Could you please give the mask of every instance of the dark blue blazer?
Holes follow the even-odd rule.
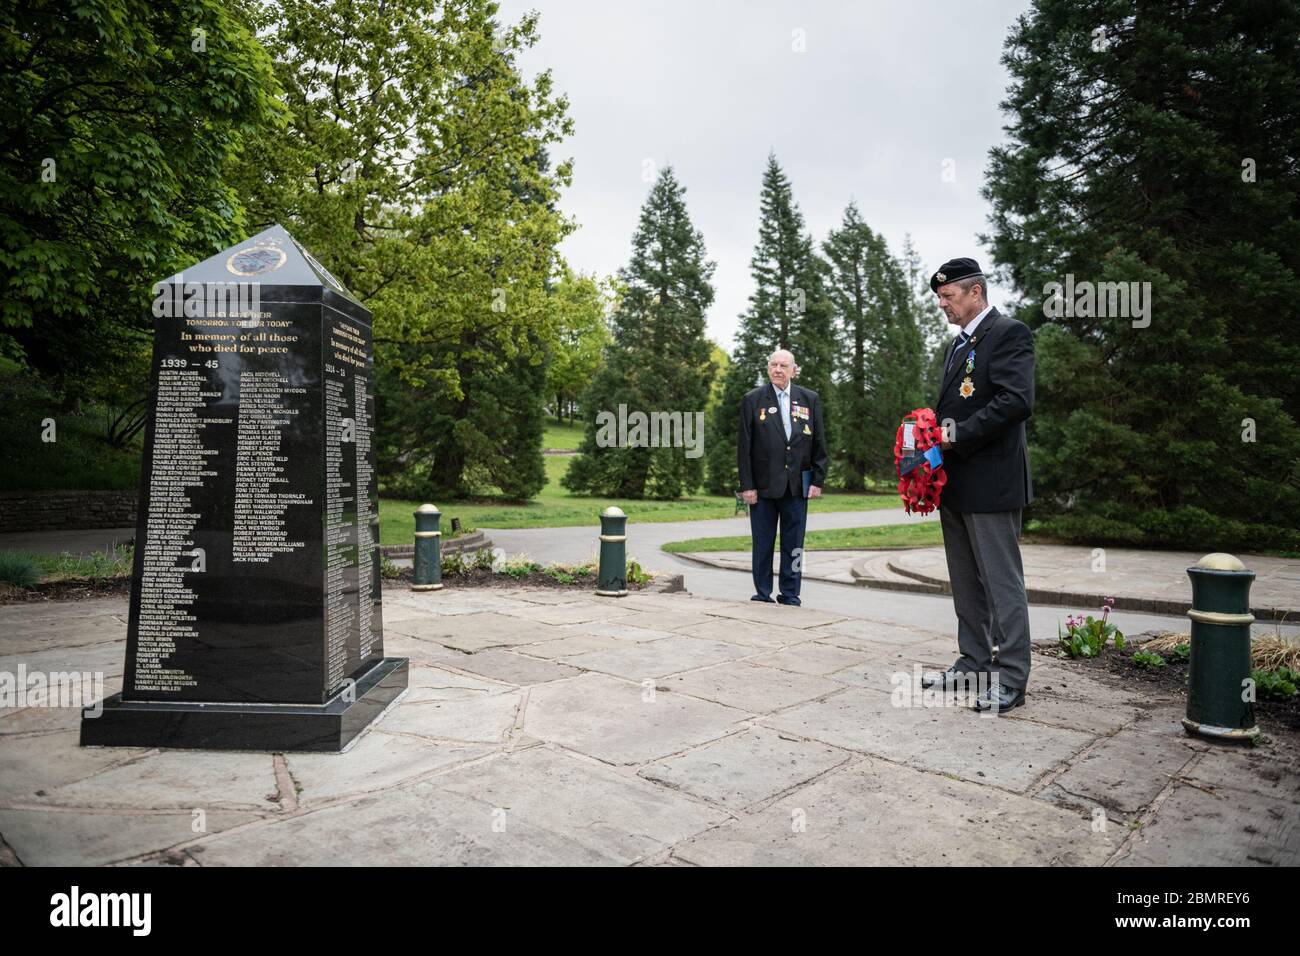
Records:
[[[791,403],[792,433],[787,441],[779,411],[773,413],[768,409],[779,408],[774,387],[769,383],[747,392],[740,404],[737,456],[741,490],[757,490],[761,498],[781,498],[788,489],[795,497],[804,497],[801,476],[802,470],[812,470],[811,485],[824,487],[829,462],[819,393],[792,383],[789,387]],[[796,417],[795,408],[807,408],[807,415]]]

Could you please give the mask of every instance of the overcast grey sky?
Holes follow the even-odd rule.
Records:
[[[501,17],[514,23],[528,9],[540,12],[540,41],[521,61],[529,76],[547,67],[570,103],[576,131],[552,156],[575,160],[573,184],[563,195],[562,207],[580,226],[561,250],[574,269],[606,275],[626,264],[637,218],[655,169],[670,163],[685,186],[688,209],[715,262],[716,301],[708,316],[709,335],[729,349],[750,292],[749,261],[756,238],[761,175],[769,150],[774,150],[817,242],[838,224],[849,199],[856,199],[864,218],[900,254],[905,233],[910,232],[928,271],[950,258],[969,254],[992,266],[976,235],[987,230],[988,203],[979,195],[989,148],[1002,141],[1005,118],[998,108],[1008,81],[999,59],[1008,30],[1029,0],[874,2],[695,0],[502,0]],[[996,285],[990,295],[995,306],[1007,298]],[[945,182],[945,160],[955,177]]]

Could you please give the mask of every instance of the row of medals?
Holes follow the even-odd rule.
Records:
[[[764,422],[768,414],[775,416],[779,413],[777,407],[773,406],[764,410],[760,410],[760,414],[759,418],[760,422]],[[808,435],[812,434],[809,424],[805,422],[803,430],[803,434]],[[797,413],[798,406],[792,406],[792,419],[799,417]]]

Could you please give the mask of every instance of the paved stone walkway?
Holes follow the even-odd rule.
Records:
[[[78,710],[36,706],[0,712],[0,858],[29,865],[139,863],[187,865],[290,864],[1063,864],[1090,865],[1300,864],[1300,758],[1289,739],[1251,752],[1212,746],[1183,735],[1178,703],[1115,687],[1048,658],[1036,660],[1029,704],[1002,718],[985,718],[919,692],[914,669],[951,663],[952,638],[932,630],[820,611],[658,593],[602,600],[578,592],[449,589],[432,594],[385,590],[386,651],[411,658],[411,690],[343,756],[78,748]],[[123,664],[126,601],[118,598],[0,608],[0,670],[95,670],[108,674],[106,693],[119,689]]]
[[[1194,566],[1204,553],[1028,544],[1022,547],[1028,591],[1042,595],[1057,594],[1081,604],[1085,600],[1109,595],[1127,599],[1129,609],[1168,613],[1184,609],[1190,600],[1190,583],[1186,568]],[[1257,574],[1251,588],[1251,605],[1258,617],[1280,618],[1294,623],[1300,620],[1300,560],[1244,554],[1242,563]],[[901,551],[887,559],[889,570],[922,582],[935,583],[947,588],[949,578],[944,550],[940,547]]]
[[[595,524],[585,527],[518,529],[489,529],[488,533],[495,545],[510,554],[525,553],[537,560],[547,562],[575,563],[597,557],[599,526]],[[628,522],[628,554],[646,563],[654,564],[661,554],[660,547],[669,542],[699,538],[750,534],[750,522],[746,515],[731,518],[676,522],[637,522],[633,519]],[[938,521],[937,517],[906,516],[900,508],[866,511],[813,512],[808,515],[808,530],[819,530]]]
[[[1190,605],[1191,591],[1187,570],[1202,557],[1200,553],[1105,549],[1105,566],[1094,571],[1095,552],[1092,548],[1025,544],[1022,548],[1027,590],[1031,604],[1052,604],[1093,611],[1108,596],[1116,598],[1118,608],[1156,614],[1182,616]],[[946,558],[942,547],[885,551],[808,551],[804,566],[804,578],[911,593],[950,594]],[[1251,589],[1251,603],[1258,618],[1254,633],[1300,633],[1300,561],[1247,554],[1242,561],[1257,574]],[[749,572],[752,558],[747,550],[681,554],[687,560],[730,570]]]

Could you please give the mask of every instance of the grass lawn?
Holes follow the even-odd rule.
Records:
[[[852,549],[869,550],[887,548],[916,548],[942,545],[941,527],[937,521],[933,522],[809,531],[805,536],[805,550],[830,549]],[[663,545],[663,550],[674,553],[694,552],[747,551],[752,547],[749,535],[689,539]]]
[[[114,549],[75,555],[65,552],[59,555],[10,551],[0,551],[0,581],[8,583],[24,583],[14,579],[14,569],[20,565],[29,565],[35,572],[35,579],[46,582],[67,579],[102,579],[129,574],[132,568],[133,548],[121,545]]]
[[[542,450],[576,450],[580,447],[584,434],[584,424],[580,421],[575,423],[561,422],[551,418],[547,418],[544,430]]]
[[[670,501],[630,500],[571,494],[558,483],[573,459],[568,457],[547,457],[545,461],[547,483],[536,498],[523,502],[482,498],[465,501],[434,501],[443,513],[443,527],[449,527],[451,517],[459,517],[463,525],[475,528],[516,528],[597,526],[599,512],[608,505],[620,507],[632,522],[683,521],[726,518],[734,516],[734,497],[706,495]],[[390,499],[380,499],[380,539],[385,545],[413,541],[414,524],[413,511],[421,502]],[[871,510],[899,507],[897,494],[849,494],[829,493],[810,502],[810,511],[817,512]]]

